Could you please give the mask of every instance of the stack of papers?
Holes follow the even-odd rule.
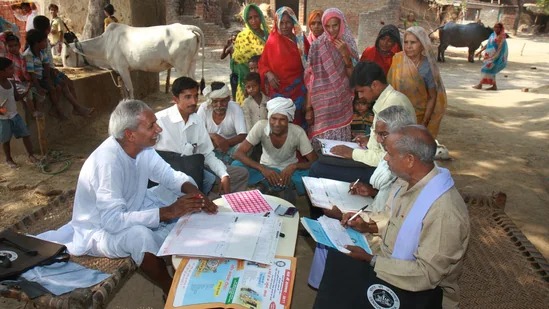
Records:
[[[344,212],[357,211],[365,205],[371,205],[374,200],[370,197],[365,197],[358,195],[353,195],[349,193],[350,183],[330,179],[310,177],[307,176],[302,178],[305,187],[313,206],[323,208],[330,209],[334,206],[336,206]]]
[[[361,233],[349,227],[345,228],[342,226],[339,220],[334,219],[323,216],[317,220],[313,220],[305,217],[301,218],[301,223],[316,242],[332,248],[334,248],[344,253],[349,253],[351,252],[344,247],[347,245],[351,245],[358,246],[364,249],[367,253],[372,254],[372,252],[366,239]]]
[[[238,192],[222,195],[223,198],[228,205],[232,208],[234,212],[245,213],[264,213],[270,211],[272,211],[272,207],[268,203],[262,193],[258,190],[252,190],[246,191]]]
[[[192,257],[199,257],[222,258],[241,259],[270,265],[274,260],[282,223],[275,217],[266,217],[250,214],[226,212],[221,212],[214,215],[202,213],[197,213],[181,217],[177,223],[163,243],[157,255],[161,256],[170,255],[180,255]]]
[[[358,144],[359,143],[334,140],[322,139],[318,139],[318,140],[321,144],[321,151],[323,155],[326,155],[336,157],[340,157],[341,159],[341,156],[331,153],[331,149],[336,146],[338,145],[342,145],[347,146],[353,149],[364,149]]]

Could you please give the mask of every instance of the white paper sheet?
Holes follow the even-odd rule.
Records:
[[[324,139],[318,139],[318,140],[321,144],[321,151],[323,155],[327,155],[337,157],[341,157],[341,156],[331,153],[331,149],[336,146],[338,145],[342,145],[347,146],[353,149],[364,149],[358,144],[359,143],[334,140]]]
[[[225,213],[221,212],[215,215],[210,215],[203,213],[194,214],[180,218],[176,225],[165,240],[158,253],[159,256],[170,255],[179,255],[195,257],[206,257],[242,259],[270,265],[274,260],[278,238],[281,227],[281,221],[274,217],[265,217],[251,214],[235,213]]]
[[[334,206],[336,206],[340,209],[345,212],[351,211],[355,212],[364,206],[372,203],[373,199],[370,197],[365,197],[357,195],[353,195],[349,193],[349,189],[350,183],[324,178],[302,177],[304,185],[313,205],[322,208],[330,209]]]

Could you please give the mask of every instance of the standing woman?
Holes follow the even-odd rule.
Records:
[[[494,31],[488,39],[487,45],[480,50],[475,56],[479,56],[484,50],[484,56],[483,65],[481,69],[481,78],[480,83],[472,87],[476,89],[481,89],[484,83],[492,86],[486,90],[497,90],[496,79],[496,74],[505,68],[507,64],[508,50],[506,39],[506,34],[502,23],[497,23],[493,27]]]
[[[358,55],[356,43],[347,25],[343,14],[338,8],[330,8],[323,13],[322,20],[324,33],[313,42],[309,54],[309,65],[311,69],[310,94],[306,109],[306,120],[310,127],[309,138],[322,138],[346,141],[351,141],[351,131],[350,126],[353,116],[352,104],[354,93],[350,86],[349,79],[352,73],[354,64],[358,61]]]
[[[324,33],[324,29],[322,25],[322,18],[323,12],[324,11],[316,9],[318,10],[314,10],[309,14],[308,19],[307,25],[308,27],[309,33],[307,37],[309,44],[312,44],[318,37]]]
[[[238,84],[235,101],[242,105],[245,97],[244,91],[245,87],[244,83],[245,79],[249,72],[248,64],[251,57],[262,54],[266,42],[268,38],[268,28],[263,14],[257,5],[253,4],[248,4],[243,11],[243,18],[245,23],[245,27],[238,35],[235,41],[233,55],[235,73],[238,75]]]
[[[301,126],[306,127],[304,119],[304,104],[307,92],[304,81],[304,69],[307,64],[307,56],[309,49],[309,43],[305,38],[300,25],[295,14],[291,8],[283,6],[276,11],[274,26],[267,41],[259,62],[259,72],[261,76],[262,84],[266,84],[266,95],[271,98],[279,97],[290,98],[295,104],[296,109],[293,123]]]
[[[392,59],[395,53],[402,51],[402,47],[400,35],[398,28],[394,25],[390,24],[382,27],[378,35],[374,46],[367,47],[364,51],[359,61],[371,61],[379,65],[384,71],[386,76],[392,64]]]
[[[387,77],[388,82],[398,91],[406,95],[410,100],[415,109],[418,123],[424,125],[435,138],[438,134],[442,118],[446,110],[447,104],[447,99],[445,90],[440,73],[435,61],[430,40],[427,33],[424,28],[418,26],[414,26],[407,29],[404,36],[404,51],[396,54],[393,58],[392,64]]]

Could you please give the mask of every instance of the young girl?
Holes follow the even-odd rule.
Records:
[[[354,111],[351,126],[352,135],[353,139],[359,136],[369,136],[374,116],[372,109],[372,105],[367,103],[366,100],[358,98],[358,95],[356,95],[353,104],[353,109]]]
[[[118,19],[114,16],[115,10],[113,5],[111,4],[107,4],[104,8],[104,12],[106,17],[104,20],[104,30],[106,30],[107,26],[112,23],[118,23]]]

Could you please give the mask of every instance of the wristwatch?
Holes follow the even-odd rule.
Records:
[[[369,263],[371,267],[375,267],[375,264],[377,259],[377,255],[374,255]]]

